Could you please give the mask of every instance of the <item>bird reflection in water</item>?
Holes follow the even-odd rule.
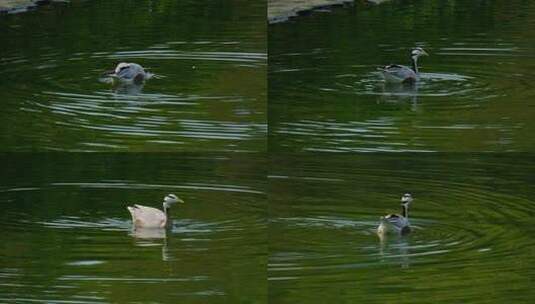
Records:
[[[411,110],[415,112],[418,110],[418,90],[421,83],[393,83],[385,82],[381,84],[381,92],[377,100],[377,103],[405,103],[407,102],[411,104]]]
[[[397,264],[399,263],[402,268],[409,268],[410,264],[410,258],[409,260],[410,253],[409,249],[410,247],[409,240],[410,236],[380,236],[379,238],[380,240],[379,253],[382,262],[385,262],[390,264],[394,263]]]
[[[144,84],[143,83],[139,84],[132,83],[132,84],[131,84],[120,83],[112,87],[112,91],[117,94],[124,95],[137,95],[141,94]]]
[[[171,229],[161,228],[132,228],[129,235],[133,237],[135,242],[135,245],[139,247],[152,247],[161,246],[162,254],[162,261],[170,261],[174,260],[174,259],[169,250],[169,246],[168,233],[171,233]]]

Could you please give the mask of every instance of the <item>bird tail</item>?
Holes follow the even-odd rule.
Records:
[[[129,212],[130,212],[133,216],[136,208],[133,206],[128,206],[126,207]]]

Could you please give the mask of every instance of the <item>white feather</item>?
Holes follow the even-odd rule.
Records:
[[[167,224],[167,217],[164,212],[158,209],[150,207],[139,205],[135,205],[133,206],[129,206],[126,208],[130,211],[132,218],[133,223],[135,227],[155,228],[164,228]]]
[[[141,228],[164,228],[170,225],[171,220],[165,210],[168,210],[173,204],[178,202],[182,203],[184,202],[173,194],[168,194],[164,199],[163,208],[164,206],[164,211],[151,207],[136,204],[132,206],[128,206],[127,208],[131,215],[134,227]]]

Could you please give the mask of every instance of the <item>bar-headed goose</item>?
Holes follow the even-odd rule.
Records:
[[[105,72],[104,75],[111,77],[120,81],[124,83],[129,83],[140,84],[150,76],[141,65],[134,63],[128,63],[122,62],[117,65],[115,69]]]
[[[185,202],[173,194],[169,194],[164,198],[163,205],[163,211],[155,208],[139,205],[128,206],[127,208],[131,214],[134,227],[139,228],[163,228],[170,227],[172,222],[170,218],[170,209],[173,204],[178,203],[183,203]]]
[[[413,83],[417,82],[420,78],[418,67],[418,58],[423,55],[428,57],[428,53],[420,47],[415,47],[417,48],[412,49],[410,54],[411,62],[411,67],[395,64],[385,66],[377,69],[383,74],[386,82],[399,83]]]
[[[410,193],[406,193],[401,197],[402,214],[391,214],[384,216],[380,218],[380,223],[377,229],[377,232],[380,236],[385,234],[390,231],[403,235],[410,233],[411,230],[409,221],[408,212],[409,206],[413,199]]]

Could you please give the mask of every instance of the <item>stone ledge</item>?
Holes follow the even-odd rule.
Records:
[[[64,0],[59,1],[57,0],[0,0],[0,13],[4,13],[13,14],[18,13],[25,12],[38,6],[39,5],[48,4],[52,2],[67,2]]]
[[[268,20],[269,24],[284,22],[291,18],[310,11],[332,6],[347,5],[354,3],[355,0],[268,0]],[[389,0],[367,0],[365,1],[374,4],[380,4]]]

